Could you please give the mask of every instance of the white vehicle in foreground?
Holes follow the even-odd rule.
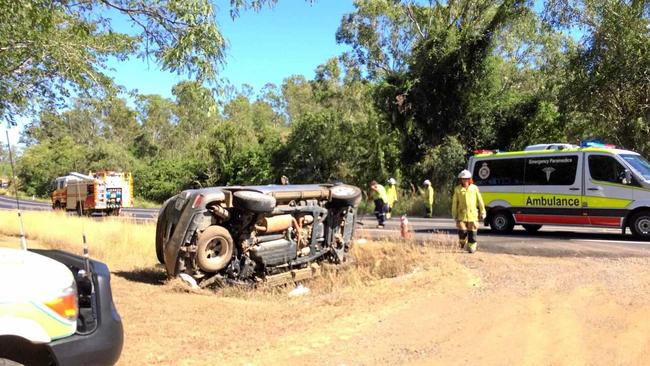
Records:
[[[27,365],[110,365],[116,362],[121,352],[123,341],[123,331],[120,318],[113,304],[108,267],[102,263],[58,250],[23,250],[0,247],[0,363],[10,360]]]

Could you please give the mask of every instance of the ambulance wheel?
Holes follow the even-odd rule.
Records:
[[[630,221],[630,227],[633,235],[639,239],[646,240],[650,240],[650,211],[641,211],[633,216]]]
[[[515,224],[512,215],[508,211],[502,210],[501,211],[497,211],[491,214],[489,222],[492,231],[499,233],[508,233],[512,232]]]
[[[522,224],[523,228],[529,233],[534,233],[538,231],[539,231],[542,226],[543,225],[535,224]]]

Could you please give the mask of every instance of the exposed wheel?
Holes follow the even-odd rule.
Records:
[[[643,240],[650,240],[650,211],[643,211],[636,214],[631,218],[630,223],[630,227],[633,234],[636,237]]]
[[[538,231],[539,231],[542,226],[543,225],[535,224],[524,224],[522,225],[525,230],[530,233],[534,233]]]
[[[214,225],[216,226],[210,226],[197,237],[197,249],[196,258],[199,268],[207,272],[216,272],[226,267],[232,258],[234,247],[233,240],[228,230],[223,227]]]
[[[63,207],[60,201],[56,201],[53,206],[54,211],[55,210],[59,210],[63,209]]]
[[[334,205],[339,206],[352,206],[356,207],[360,203],[362,196],[362,192],[358,187],[347,185],[336,185],[330,188],[331,196],[331,200]]]
[[[273,197],[259,192],[242,190],[233,193],[233,205],[238,208],[258,213],[267,213],[273,211],[276,205],[276,199]]]
[[[509,233],[513,230],[514,226],[514,220],[512,216],[508,211],[503,210],[501,211],[496,211],[491,215],[489,223],[492,231],[500,233]]]

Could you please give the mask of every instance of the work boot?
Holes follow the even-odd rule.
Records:
[[[476,252],[477,248],[477,243],[469,243],[468,247],[468,251],[469,253],[473,253]]]

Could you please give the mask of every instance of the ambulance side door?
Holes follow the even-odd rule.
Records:
[[[614,227],[620,227],[623,219],[628,212],[627,206],[634,200],[634,189],[625,182],[626,175],[625,170],[625,166],[619,161],[615,155],[605,153],[587,152],[585,155],[585,208],[590,220],[591,225]]]
[[[518,222],[524,223],[572,225],[589,225],[589,220],[583,208],[583,201],[582,170],[583,157],[581,153],[573,153],[543,154],[526,158],[525,174],[524,206]]]

